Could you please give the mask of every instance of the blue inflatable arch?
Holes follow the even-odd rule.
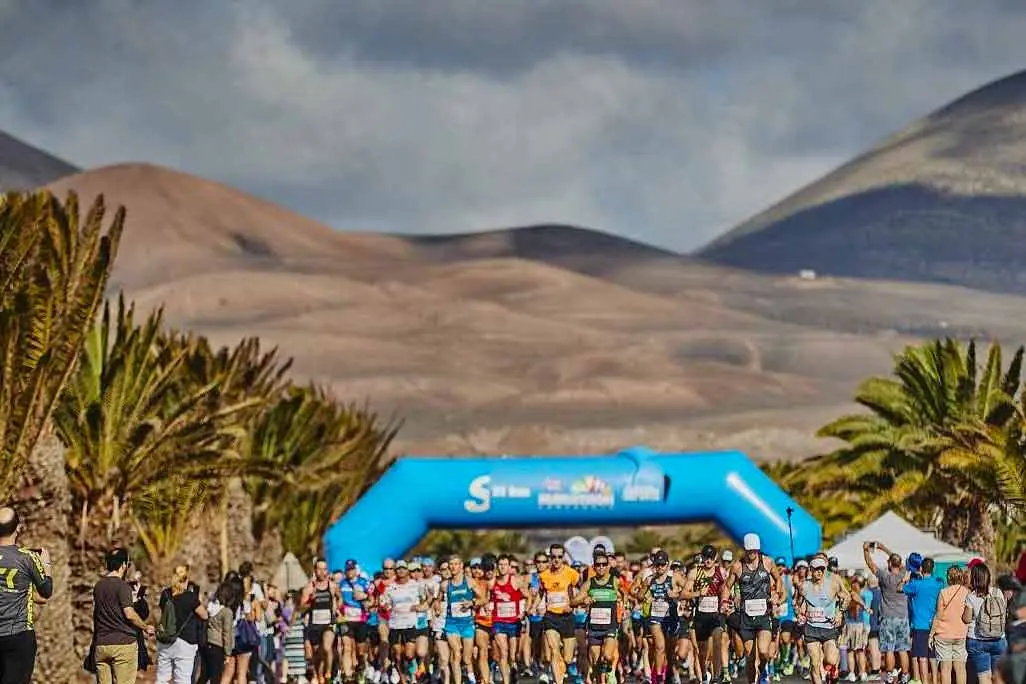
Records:
[[[714,521],[737,541],[750,531],[759,534],[766,554],[791,558],[791,533],[795,555],[802,556],[818,551],[821,543],[821,526],[740,451],[657,454],[640,446],[611,455],[583,457],[400,458],[325,534],[324,545],[329,567],[342,567],[347,558],[356,558],[364,568],[378,568],[386,557],[401,557],[432,528],[465,529],[653,525]],[[788,508],[792,510],[789,533]]]

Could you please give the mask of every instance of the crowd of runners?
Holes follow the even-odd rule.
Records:
[[[635,561],[597,546],[587,562],[571,559],[560,543],[524,560],[510,555],[386,561],[378,572],[365,573],[354,558],[332,574],[323,560],[316,564],[314,578],[299,598],[298,609],[305,617],[305,675],[313,682],[508,684],[527,677],[549,684],[644,682],[654,684],[743,681],[764,684],[795,674],[816,684],[877,679],[889,682],[965,682],[965,655],[959,668],[917,667],[910,644],[896,644],[902,624],[911,642],[911,623],[878,618],[886,591],[900,597],[902,588],[874,566],[869,550],[865,571],[839,572],[834,561],[821,553],[793,564],[763,555],[758,535],[748,534],[741,557],[709,545],[687,560],[673,560],[660,548]],[[917,575],[901,564],[902,586]],[[937,634],[929,633],[931,650],[937,645]],[[968,603],[963,595],[958,614]]]

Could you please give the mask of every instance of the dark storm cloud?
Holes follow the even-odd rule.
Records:
[[[1004,0],[860,0],[751,2],[747,0],[420,0],[180,0],[169,2],[134,0],[0,0],[0,128],[86,166],[138,159],[170,165],[239,186],[340,226],[409,232],[466,230],[550,220],[584,224],[689,249],[830,169],[895,129],[960,94],[1025,65],[1026,8]]]

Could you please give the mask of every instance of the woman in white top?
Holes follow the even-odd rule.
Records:
[[[996,667],[997,662],[1007,649],[1007,643],[1004,632],[1007,610],[1007,603],[1002,593],[991,584],[991,574],[989,568],[981,561],[969,568],[969,593],[965,610],[969,619],[969,628],[966,645],[968,654],[968,660],[977,674],[980,684],[990,684],[992,673]]]

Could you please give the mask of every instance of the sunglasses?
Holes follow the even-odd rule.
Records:
[[[596,563],[592,565],[597,568],[609,567],[609,563]]]
[[[553,554],[550,556],[550,560],[564,559],[564,554]]]

